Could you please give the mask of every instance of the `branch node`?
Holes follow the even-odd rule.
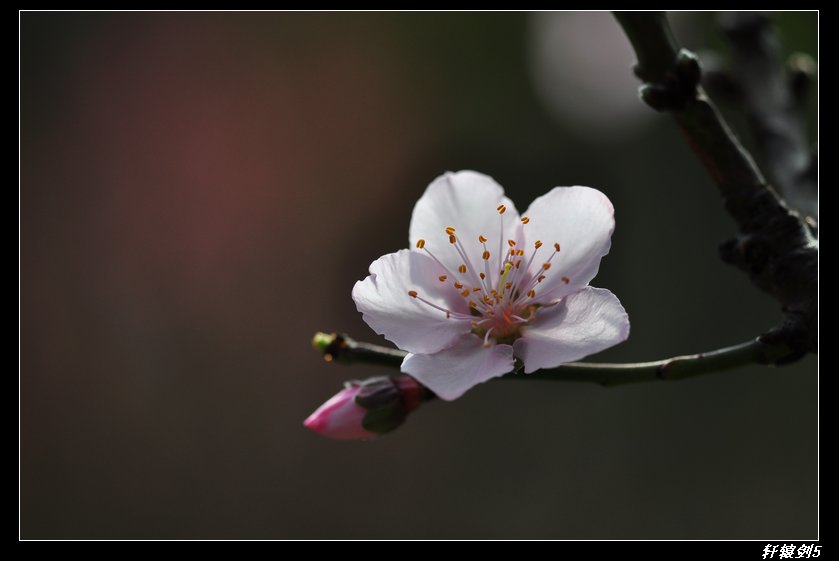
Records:
[[[656,368],[655,375],[656,379],[663,380],[667,380],[667,371],[668,367],[672,364],[673,360],[671,359],[666,361]]]
[[[686,49],[680,49],[673,64],[673,69],[665,74],[663,81],[659,82],[648,82],[639,87],[639,93],[642,100],[656,111],[677,111],[683,109],[689,102],[697,97],[698,92],[697,88],[701,80],[702,72],[698,57]]]
[[[346,339],[344,335],[333,333],[329,333],[317,332],[312,340],[312,346],[317,350],[322,353],[325,361],[330,362],[334,360],[342,360],[347,349]]]

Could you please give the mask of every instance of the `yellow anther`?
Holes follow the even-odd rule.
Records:
[[[546,264],[545,262],[542,267],[545,271],[546,270],[550,269],[551,265],[551,264],[546,262]]]
[[[515,267],[517,269],[519,269],[521,264],[521,260],[520,260],[516,262]]]
[[[529,298],[534,298],[536,294],[535,290],[529,290],[527,294]]]
[[[505,283],[505,289],[510,290],[512,286],[512,282],[509,281]]]
[[[408,295],[413,298],[417,298],[418,294],[417,292],[412,290],[408,292]]]
[[[474,287],[472,290],[472,292],[478,292],[482,290],[480,287]]]
[[[560,245],[558,242],[554,244],[555,251],[559,252],[560,250]]]
[[[460,294],[464,297],[468,297],[471,293],[472,292],[468,289],[464,289]]]
[[[423,239],[419,239],[416,243],[416,247],[419,249],[423,249],[425,245],[425,240]]]
[[[462,289],[463,288],[463,284],[458,282],[455,282],[454,285],[454,287],[458,290]]]
[[[536,249],[538,249],[544,244],[541,241],[537,240],[534,245]]]
[[[516,250],[516,255],[519,256],[523,256],[524,254],[524,250],[518,249],[520,250]]]
[[[566,276],[561,277],[561,279],[564,284],[568,284],[570,283],[570,279]]]
[[[503,215],[506,211],[506,206],[503,204],[502,204],[497,207],[497,209],[498,213]]]
[[[537,282],[541,283],[546,277],[545,275],[541,275],[537,278]]]
[[[479,275],[481,280],[485,280],[486,276],[485,273],[481,272]]]
[[[447,279],[448,278],[447,275],[440,275],[438,278],[439,281],[441,282],[445,282]]]
[[[470,300],[468,305],[469,305],[470,308],[476,308],[477,306],[476,302]]]
[[[482,235],[479,235],[479,239],[478,237],[480,243],[485,243],[487,240],[487,238]]]
[[[511,239],[507,241],[507,242],[510,247],[514,247],[516,245],[516,241]]]
[[[455,231],[456,231],[454,227],[447,227],[445,230],[446,234],[451,235],[449,236],[454,235]]]
[[[530,220],[528,217],[523,217],[522,216],[521,221],[523,224],[528,224]]]
[[[451,244],[455,244],[457,242],[457,238],[453,235],[449,235],[449,241]]]
[[[489,260],[490,256],[490,252],[488,251],[484,251],[482,255],[483,260]]]
[[[465,264],[461,264],[458,268],[458,271],[462,274],[467,272],[467,267]]]

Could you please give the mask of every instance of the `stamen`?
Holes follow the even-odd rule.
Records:
[[[460,293],[462,297],[467,297],[471,294],[471,290],[470,290],[467,288]]]
[[[482,235],[479,237],[479,241],[482,245],[483,249],[482,257],[484,261],[484,272],[480,273],[480,277],[481,281],[485,281],[490,274],[490,267],[489,260],[491,255],[487,248],[486,244],[487,238]],[[488,289],[489,282],[488,280],[484,286]]]
[[[535,290],[532,290],[532,289],[527,292],[527,296],[531,298],[534,298],[536,294]]]
[[[539,239],[534,243],[535,249],[531,256],[527,262],[525,269],[526,272],[531,270],[531,266],[539,250],[543,244]],[[532,287],[532,280],[531,285]]]
[[[437,277],[440,282],[445,282],[453,273],[449,270],[447,266],[440,261],[431,251],[426,248],[422,248],[439,266],[449,274],[447,275],[441,275]],[[467,260],[469,258],[463,255],[459,242],[456,248],[463,258]],[[463,287],[463,285],[456,281],[455,286],[460,291]],[[457,240],[454,236],[450,236],[450,242],[453,238],[456,244]],[[476,276],[475,278],[475,283],[480,284]],[[445,309],[434,306],[439,309],[446,311]]]
[[[450,234],[449,237],[449,241],[451,244],[455,244],[457,242],[457,238],[453,235]]]
[[[500,204],[497,208],[498,213],[502,215],[506,212],[506,207],[504,204]]]
[[[554,244],[555,251],[551,253],[547,261],[543,263],[542,268],[545,272],[550,268],[552,259],[556,256],[559,251],[559,244],[558,242]],[[529,290],[534,287],[538,283],[543,281],[545,277],[544,275],[541,275],[532,279],[524,290]],[[530,270],[530,266],[536,254],[534,253],[527,265],[527,270]]]
[[[474,287],[472,290],[472,292],[477,292],[482,291],[482,288],[478,287]]]
[[[455,230],[456,231],[454,227],[446,227],[445,230],[446,234],[450,235],[450,236],[455,234]]]
[[[564,277],[561,277],[561,281],[565,284],[569,284],[570,283],[570,279],[566,276],[562,276]]]
[[[544,274],[537,277],[533,277],[525,287],[520,289],[520,292],[530,291],[532,289],[546,278]],[[554,245],[555,250],[543,264],[541,268],[545,272],[550,269],[552,259],[556,256],[560,249],[560,245],[557,241]],[[529,270],[539,248],[542,244],[541,241],[536,241],[536,250],[529,260],[527,264],[526,270]],[[521,302],[524,296],[520,296],[516,302]]]
[[[521,218],[521,222],[524,224],[528,224],[530,220],[527,216]]]
[[[446,265],[441,262],[430,250],[426,248],[422,249],[444,270],[448,273],[452,273],[451,272]],[[440,281],[443,282],[445,281]]]
[[[423,249],[425,245],[425,240],[423,239],[419,239],[416,243],[416,247],[419,249]]]
[[[517,250],[516,251],[516,255],[519,256],[523,256],[525,252],[521,249]]]
[[[491,346],[489,342],[489,339],[490,335],[494,329],[494,327],[492,327],[485,334],[483,346],[487,348]]]
[[[471,277],[470,281],[474,284],[482,284],[480,280],[475,273],[476,269],[472,263],[462,243],[458,239],[455,248],[458,253],[465,263],[458,269],[461,274],[465,274],[467,270],[471,273]]]
[[[421,297],[417,297],[421,302],[446,314],[446,319],[450,319],[453,318],[461,320],[465,320],[471,319],[471,315],[451,311],[447,309],[437,305]]]
[[[512,248],[513,247],[516,245],[516,241],[511,239],[507,240],[508,245]]]
[[[425,298],[419,297],[417,291],[412,290],[408,291],[408,295],[413,298],[417,299],[425,304],[446,314],[446,318],[449,319],[453,317],[457,319],[471,319],[470,315],[460,313],[449,310],[431,302]]]
[[[559,251],[559,241],[554,244],[554,251],[542,265],[542,270],[546,271],[551,268],[551,262]],[[527,285],[520,292],[529,291],[539,283],[545,280],[545,275],[540,275],[537,277],[533,277]],[[530,264],[533,263],[533,258],[536,257],[536,252],[534,252],[527,264],[527,270],[530,271]],[[565,282],[566,277],[562,277],[562,281],[566,284],[572,281]],[[522,297],[518,298],[517,302],[521,301]],[[541,247],[541,242],[537,242]],[[536,250],[538,251],[539,247],[537,246]]]

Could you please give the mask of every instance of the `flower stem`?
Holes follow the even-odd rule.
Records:
[[[513,372],[499,379],[506,380],[541,380],[596,383],[605,386],[612,386],[638,382],[670,380],[675,380],[727,370],[751,364],[772,364],[786,356],[790,350],[783,345],[767,344],[758,338],[741,344],[702,353],[673,357],[657,361],[634,363],[570,363],[556,368],[543,370],[530,374]],[[400,350],[354,340],[346,335],[317,333],[312,342],[314,347],[322,353],[326,360],[349,364],[354,362],[399,367],[406,353]]]

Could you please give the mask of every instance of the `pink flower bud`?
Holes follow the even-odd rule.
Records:
[[[389,432],[402,424],[409,413],[418,407],[422,402],[434,398],[433,394],[408,375],[388,376],[370,378],[366,380],[348,382],[346,387],[320,407],[303,422],[306,427],[324,436],[337,439],[367,439]]]
[[[304,426],[324,436],[336,439],[367,439],[376,435],[364,429],[362,423],[367,410],[356,403],[355,399],[361,389],[358,385],[345,388],[323,404],[304,421]]]

